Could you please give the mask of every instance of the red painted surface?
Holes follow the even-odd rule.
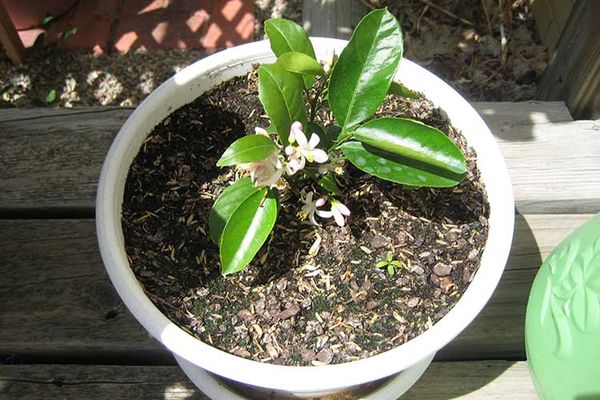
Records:
[[[177,4],[169,5],[167,0],[144,1],[140,0],[126,1],[127,8],[123,10],[116,26],[114,37],[114,48],[119,51],[126,51],[131,49],[152,48],[168,48],[175,49],[202,48],[202,39],[206,32],[206,26],[211,8],[210,0],[174,2]],[[186,10],[185,3],[189,3]]]
[[[63,42],[64,47],[89,49],[98,52],[112,50],[123,52],[132,50],[153,48],[172,49],[202,49],[213,50],[251,41],[254,33],[254,1],[248,0],[81,0],[77,3],[73,0],[3,0],[25,46],[32,46],[39,34],[45,33],[45,42],[57,42],[70,28],[77,28],[76,32]],[[54,16],[65,14],[50,24],[47,29],[37,27],[48,13]]]

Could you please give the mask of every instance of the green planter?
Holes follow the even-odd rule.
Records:
[[[526,316],[525,333],[527,355],[536,389],[542,399],[581,400],[600,399],[600,213],[578,229],[560,244],[548,257],[537,274],[530,293]]]

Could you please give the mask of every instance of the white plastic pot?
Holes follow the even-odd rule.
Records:
[[[460,130],[477,153],[479,169],[487,191],[490,206],[489,233],[479,269],[467,290],[450,312],[421,335],[396,348],[372,357],[348,363],[318,367],[301,367],[281,366],[253,361],[232,355],[205,344],[180,328],[163,315],[148,298],[131,270],[126,256],[121,221],[121,210],[125,183],[129,168],[141,145],[153,128],[174,110],[190,102],[216,85],[235,76],[245,75],[255,63],[275,62],[268,42],[262,41],[235,47],[207,57],[186,68],[164,83],[139,105],[124,124],[114,141],[104,163],[97,194],[96,217],[98,239],[102,257],[111,280],[125,304],[141,324],[157,339],[185,363],[184,368],[196,383],[205,370],[231,380],[276,392],[293,394],[304,397],[339,391],[394,375],[413,366],[411,379],[405,378],[405,384],[410,385],[415,379],[415,371],[424,369],[433,354],[453,339],[474,319],[489,299],[501,276],[508,256],[513,234],[514,208],[511,185],[507,169],[498,147],[489,129],[474,109],[456,92],[436,76],[406,59],[402,60],[396,79],[402,81],[408,88],[421,92],[437,106],[444,110],[453,125]],[[334,51],[339,54],[345,45],[346,41],[314,37],[312,41],[318,58],[325,58]]]

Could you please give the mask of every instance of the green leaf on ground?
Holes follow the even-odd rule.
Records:
[[[57,94],[55,89],[53,89],[49,91],[45,99],[46,104],[47,103],[51,103],[55,101],[56,99]]]

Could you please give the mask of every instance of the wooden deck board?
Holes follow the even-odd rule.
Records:
[[[52,398],[68,400],[90,399],[101,400],[126,399],[169,400],[203,400],[207,399],[185,376],[177,366],[118,366],[96,365],[0,365],[0,397],[9,399],[36,400],[40,398]],[[537,399],[526,362],[496,361],[476,361],[474,362],[434,362],[419,381],[401,398],[409,400],[416,399],[441,400],[451,399],[474,400],[498,400],[502,399],[521,400]]]
[[[0,109],[0,188],[0,216],[53,217],[56,213],[61,217],[92,217],[96,188],[101,166],[112,140],[131,111],[131,109],[107,108],[58,109]],[[495,133],[510,170],[518,210],[523,213],[592,213],[600,211],[600,135],[597,134],[600,124],[593,121],[572,121],[563,102],[526,102],[522,103],[476,103],[475,107],[480,111]]]
[[[355,27],[361,19],[369,10],[364,4],[359,1],[314,0],[302,0],[302,7],[303,26],[310,36],[317,37],[323,37],[344,39],[349,40]]]
[[[0,273],[3,278],[0,288],[0,327],[0,361],[14,359],[23,362],[83,362],[87,360],[108,363],[173,363],[171,356],[160,344],[151,338],[129,313],[116,295],[106,274],[97,249],[94,220],[68,220],[0,220],[0,241],[3,245],[3,254],[0,260]],[[591,215],[527,215],[517,217],[515,239],[508,267],[491,301],[469,328],[438,354],[438,360],[448,360],[524,358],[523,327],[526,299],[537,269],[546,256],[562,239],[588,219]]]

